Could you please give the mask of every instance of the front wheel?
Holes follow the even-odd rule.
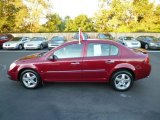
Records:
[[[132,74],[129,72],[125,70],[121,71],[119,71],[113,74],[111,81],[112,86],[115,90],[120,91],[126,91],[132,86],[133,82],[134,79]]]
[[[22,50],[23,48],[24,47],[20,44],[18,47],[19,50]]]
[[[42,44],[40,46],[40,50],[42,50],[44,48]]]
[[[37,72],[36,72],[32,70],[26,70],[22,72],[20,76],[20,80],[22,84],[25,88],[32,89],[39,87],[41,85],[41,81],[40,77]]]

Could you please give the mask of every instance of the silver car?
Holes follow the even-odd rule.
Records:
[[[141,43],[134,38],[135,37],[126,36],[122,36],[120,37],[119,37],[117,41],[122,44],[129,48],[140,48],[141,47]]]
[[[19,49],[20,50],[24,48],[24,43],[28,42],[29,40],[30,42],[30,38],[28,37],[14,37],[12,40],[7,42],[3,43],[3,49]]]
[[[66,43],[66,40],[64,36],[53,36],[49,42],[48,45],[48,49],[51,49],[56,47],[64,43],[65,41]]]
[[[46,47],[48,46],[48,42],[45,37],[33,37],[30,42],[25,43],[24,46],[25,49],[41,49],[41,50]]]

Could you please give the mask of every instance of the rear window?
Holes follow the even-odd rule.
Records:
[[[117,47],[113,45],[106,44],[102,43],[103,44],[99,43],[89,43],[87,51],[87,55],[88,57],[97,56],[113,56],[118,55],[119,50],[118,47]]]

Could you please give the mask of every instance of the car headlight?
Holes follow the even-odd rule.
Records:
[[[155,46],[155,43],[150,43],[150,46]]]
[[[11,70],[17,65],[14,63],[12,63],[9,68],[9,70]]]

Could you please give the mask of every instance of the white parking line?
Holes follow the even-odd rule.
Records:
[[[153,52],[160,52],[160,51],[146,51],[150,53]]]

